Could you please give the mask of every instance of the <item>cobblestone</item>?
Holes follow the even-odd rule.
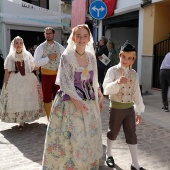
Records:
[[[37,170],[41,169],[41,165],[44,143],[45,135],[47,124],[46,116],[36,121],[31,123],[27,123],[23,131],[18,131],[18,125],[13,123],[12,124],[0,122],[0,170]],[[137,126],[138,144],[138,152],[140,165],[149,170],[170,170],[170,147],[169,143],[170,139],[170,124],[163,122],[160,118],[164,113],[160,111],[161,101],[160,96],[156,97],[154,96],[144,96],[144,101],[146,104],[146,110],[143,117],[141,124]],[[131,160],[130,153],[127,145],[125,142],[124,134],[122,128],[117,139],[114,143],[114,145],[112,149],[112,153],[115,160],[116,167],[112,169],[120,170],[130,170],[130,166]],[[104,110],[101,114],[103,131],[102,137],[103,143],[103,157],[100,162],[100,170],[111,170],[111,168],[108,168],[105,163],[106,136],[107,131],[108,127],[108,108],[109,102],[107,98],[105,98],[105,106]],[[152,111],[157,116],[155,121],[153,117]],[[151,102],[154,97],[156,102]],[[166,118],[170,113],[167,113]]]

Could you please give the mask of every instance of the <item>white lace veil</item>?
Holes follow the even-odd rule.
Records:
[[[85,51],[87,53],[91,56],[89,57],[93,57],[94,67],[93,66],[94,70],[93,85],[93,86],[95,93],[95,99],[98,111],[99,111],[98,98],[98,77],[97,66],[95,53],[93,43],[94,42],[93,39],[92,35],[89,29],[90,35],[90,40],[86,46]],[[70,56],[74,56],[75,54],[75,50],[76,46],[73,40],[72,39],[75,28],[76,30],[79,27],[85,27],[83,26],[87,27],[89,30],[88,25],[84,24],[80,25],[78,25],[72,29],[72,32],[67,42],[68,44],[65,50],[62,55],[67,55],[69,56],[68,59],[70,62],[71,63],[73,58]],[[60,69],[62,69],[61,66],[61,59],[60,62],[59,69],[58,71],[56,80],[56,84],[60,85],[60,79],[62,76],[60,74]]]
[[[78,25],[72,29],[72,32],[69,37],[67,41],[68,44],[66,48],[63,53],[63,55],[75,56],[74,55],[76,46],[73,40],[72,39],[74,31],[76,28],[84,26],[88,28],[89,30],[88,25],[86,24],[80,24],[82,25]],[[93,42],[93,39],[92,35],[89,29],[90,34],[90,40],[85,49],[85,52],[90,52],[92,54],[92,58],[93,57],[95,62],[96,62],[96,58],[93,44],[94,40]],[[56,84],[60,85],[60,70],[59,68],[56,80]],[[59,67],[60,69],[60,66]]]
[[[9,53],[10,57],[12,54],[15,58],[16,49],[14,47],[14,41],[17,39],[21,39],[23,41],[23,45],[22,52],[23,54],[28,54],[28,52],[25,47],[23,39],[19,36],[15,37],[12,41],[10,46]],[[25,55],[22,56],[24,57]]]
[[[14,67],[15,56],[16,54],[16,49],[14,47],[14,41],[17,39],[21,39],[23,42],[22,54],[24,62],[25,62],[25,67],[26,73],[28,73],[32,72],[35,66],[34,64],[34,60],[30,52],[27,51],[25,47],[23,39],[19,36],[15,37],[12,41],[10,45],[9,54],[7,56],[7,61],[6,59],[4,65],[6,65],[8,60],[13,61],[13,64],[9,64],[7,67],[9,71],[13,71]]]
[[[71,52],[75,52],[75,46],[76,48],[74,41],[72,39],[74,31],[76,28],[84,26],[88,28],[89,30],[88,25],[84,24],[81,25],[78,25],[72,29],[72,32],[67,42],[68,44],[65,50],[66,51],[70,53]],[[85,51],[87,52],[88,51],[92,53],[94,57],[95,53],[93,45],[93,41],[94,43],[93,38],[90,31],[89,29],[90,35],[90,40],[86,47]]]

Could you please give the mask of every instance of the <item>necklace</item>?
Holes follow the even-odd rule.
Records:
[[[19,52],[16,52],[17,54],[21,54],[22,52],[23,51]]]
[[[76,50],[75,50],[77,54],[80,54],[78,55],[82,56],[86,53],[85,52],[81,54]]]

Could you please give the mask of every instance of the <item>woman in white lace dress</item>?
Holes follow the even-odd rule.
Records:
[[[68,45],[63,54],[60,61],[59,71],[56,80],[56,84],[60,85],[60,91],[56,96],[51,110],[50,121],[47,130],[43,159],[43,170],[97,170],[99,167],[99,160],[102,156],[102,137],[100,111],[103,107],[103,95],[98,87],[96,58],[94,54],[93,41],[91,34],[87,25],[79,25],[73,29],[68,41]]]
[[[40,117],[45,116],[44,114],[42,98],[42,93],[40,85],[36,77],[32,72],[35,68],[34,61],[34,59],[30,52],[28,52],[25,48],[23,40],[21,37],[18,36],[14,38],[14,39],[11,43],[9,54],[5,60],[4,66],[5,70],[4,85],[1,93],[0,108],[0,117],[1,121],[11,123],[19,123],[19,129],[22,130],[24,126],[24,122],[30,122],[35,120],[39,118]]]

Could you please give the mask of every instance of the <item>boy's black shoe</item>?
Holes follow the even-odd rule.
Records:
[[[166,111],[164,112],[169,112],[168,106],[164,106],[163,108],[162,106],[162,110]]]
[[[114,160],[112,156],[108,157],[106,160],[106,164],[107,162],[108,167],[114,168],[115,166]]]
[[[131,165],[131,170],[138,170],[133,166]],[[142,167],[141,166],[139,170],[147,170],[145,169]]]

